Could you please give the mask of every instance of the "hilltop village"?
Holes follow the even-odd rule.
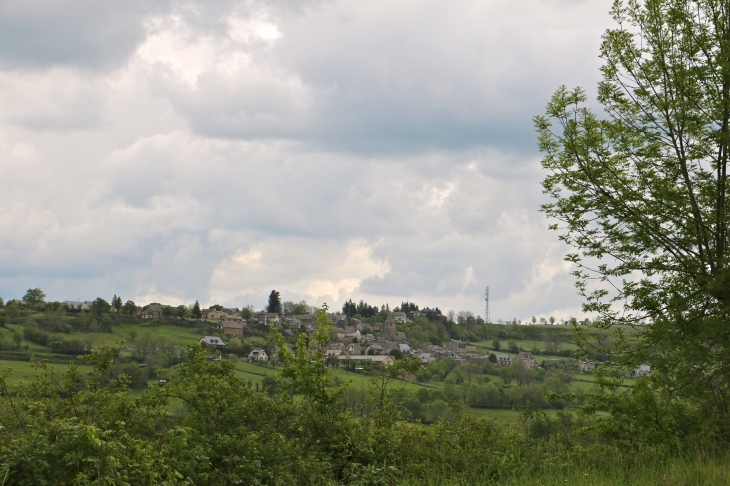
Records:
[[[419,358],[422,364],[427,365],[434,359],[449,358],[461,362],[469,360],[489,360],[489,355],[480,354],[474,346],[469,346],[461,339],[451,339],[443,345],[412,343],[407,336],[406,332],[398,330],[398,325],[405,325],[420,317],[443,318],[440,311],[426,308],[420,311],[408,312],[388,312],[385,322],[367,322],[341,314],[327,314],[332,327],[330,335],[331,341],[326,352],[328,358],[340,360],[367,360],[377,364],[387,360],[408,355]],[[204,321],[216,323],[215,327],[224,335],[235,337],[243,337],[246,329],[251,325],[265,326],[285,324],[284,333],[290,336],[297,331],[313,334],[316,328],[317,315],[313,314],[295,315],[281,317],[275,313],[260,312],[254,314],[247,320],[243,319],[238,311],[229,314],[227,310],[215,310],[207,309],[203,314]],[[508,354],[495,355],[495,363],[509,364],[512,360]],[[533,368],[536,359],[529,353],[523,353],[526,360]],[[257,359],[268,359],[265,353],[257,351]],[[148,311],[144,315],[154,319],[153,311]],[[220,340],[216,345],[222,347],[226,344]]]
[[[388,303],[378,306],[350,300],[334,313],[304,303],[281,302],[277,291],[272,291],[265,310],[256,311],[250,306],[230,309],[217,304],[202,309],[198,302],[186,307],[152,303],[140,307],[115,295],[109,302],[99,297],[93,301],[46,302],[41,289],[29,289],[24,298],[0,303],[0,359],[14,364],[39,358],[54,363],[66,363],[74,355],[81,366],[83,356],[97,351],[101,346],[118,349],[119,354],[109,376],[128,375],[131,387],[139,389],[176,380],[176,367],[184,363],[191,344],[198,343],[208,362],[227,361],[235,364],[236,372],[258,391],[276,394],[282,383],[275,377],[284,360],[277,353],[283,346],[297,354],[297,343],[304,334],[315,340],[322,319],[326,319],[327,340],[322,359],[343,383],[355,376],[377,376],[385,365],[398,367],[408,362],[418,363],[415,368],[398,376],[417,395],[400,394],[407,419],[430,423],[448,417],[454,403],[473,411],[493,409],[509,410],[523,406],[545,409],[559,409],[577,405],[570,400],[551,398],[551,393],[561,394],[593,389],[593,369],[608,358],[598,346],[592,354],[578,349],[568,324],[589,324],[572,319],[568,321],[535,317],[523,323],[516,320],[502,324],[485,323],[481,317],[465,311],[443,313],[438,307],[422,307],[407,301],[391,309]],[[344,393],[342,407],[358,409],[366,401],[361,385],[361,389],[351,386]],[[652,373],[649,364],[643,364],[624,377],[623,386],[632,386],[634,379]],[[610,336],[595,326],[585,326],[601,346],[610,344]],[[284,343],[275,344],[279,334]]]
[[[336,366],[343,362],[358,369],[376,367],[383,363],[407,356],[418,359],[424,367],[437,360],[448,360],[456,366],[467,363],[479,365],[486,363],[494,368],[508,367],[517,361],[528,370],[537,370],[539,366],[569,366],[565,371],[590,372],[595,368],[594,359],[575,359],[568,334],[536,332],[539,325],[589,324],[572,319],[568,321],[534,317],[525,323],[515,320],[507,325],[491,325],[469,312],[449,312],[445,316],[439,308],[420,308],[413,303],[405,302],[391,310],[387,303],[379,307],[347,301],[340,312],[325,314],[331,325],[326,353],[328,364]],[[232,355],[251,362],[266,362],[275,357],[275,350],[269,336],[272,327],[281,332],[292,347],[301,333],[313,334],[316,329],[317,309],[305,303],[280,302],[278,292],[273,290],[267,310],[254,311],[250,305],[241,309],[215,305],[203,310],[197,302],[191,306],[173,306],[157,303],[140,306],[129,300],[125,303],[115,294],[110,304],[100,297],[93,301],[44,302],[45,295],[38,289],[30,289],[23,300],[15,299],[8,302],[2,318],[13,323],[18,322],[14,315],[21,312],[44,311],[49,317],[26,318],[23,325],[25,338],[36,343],[52,342],[52,336],[33,337],[39,332],[60,332],[61,336],[55,342],[64,342],[63,334],[71,331],[92,332],[113,332],[113,326],[123,323],[136,323],[147,329],[163,326],[186,327],[199,336],[198,342],[211,350],[210,360]],[[132,339],[127,348],[141,356],[147,354],[134,339],[137,331],[132,331]],[[81,344],[69,347],[76,352],[81,351]],[[526,346],[526,341],[532,341],[532,347]]]

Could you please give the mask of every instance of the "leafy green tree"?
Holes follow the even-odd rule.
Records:
[[[515,341],[514,340],[510,340],[508,343],[508,345],[510,352],[515,353],[519,352],[519,348]]]
[[[198,301],[199,300],[196,300],[194,306],[193,304],[192,312],[192,316],[193,318],[198,320],[202,317],[202,313],[200,305]]]
[[[512,384],[511,383],[512,379],[512,375],[510,372],[510,370],[505,367],[501,367],[500,370],[499,375],[506,385]]]
[[[389,353],[389,355],[394,357],[396,360],[400,360],[403,359],[404,355],[403,354],[400,350],[399,348],[393,348]]]
[[[19,349],[23,339],[23,334],[19,331],[15,331],[13,334],[13,340],[16,344],[16,348]]]
[[[312,313],[314,311],[312,307],[308,305],[306,301],[302,300],[294,305],[292,309],[292,315],[303,315]]]
[[[266,310],[269,313],[275,313],[281,315],[282,313],[282,307],[281,303],[280,294],[276,290],[272,290],[269,296],[268,300],[268,304]]]
[[[488,357],[489,362],[493,363],[491,364],[496,364],[497,360],[497,358],[495,354],[494,353],[490,353]]]
[[[332,419],[330,415],[336,412],[337,404],[343,392],[343,387],[331,387],[333,376],[332,372],[325,364],[325,353],[326,347],[330,340],[329,332],[332,326],[326,315],[328,308],[326,304],[318,311],[317,318],[316,331],[311,338],[305,334],[300,335],[297,342],[296,353],[292,353],[282,335],[276,330],[272,331],[272,338],[276,345],[278,358],[282,365],[282,377],[287,379],[285,388],[295,394],[303,396],[313,411],[328,419]]]
[[[549,173],[542,185],[553,201],[541,206],[546,215],[558,222],[551,228],[560,231],[560,239],[575,249],[565,258],[574,264],[579,291],[585,298],[584,310],[600,314],[599,328],[616,330],[610,348],[600,350],[610,357],[612,376],[617,377],[642,363],[650,362],[653,371],[646,386],[633,388],[613,410],[623,416],[635,414],[634,419],[622,421],[647,432],[623,430],[627,438],[644,441],[660,424],[644,419],[632,399],[652,401],[639,409],[671,410],[672,422],[662,424],[664,434],[684,437],[701,430],[716,430],[715,437],[730,440],[730,383],[726,357],[730,354],[730,217],[727,200],[730,141],[730,8],[725,0],[617,2],[611,11],[618,26],[605,32],[601,49],[603,79],[598,88],[598,102],[603,106],[600,115],[585,106],[587,98],[582,89],[558,88],[548,105],[546,116],[536,117],[540,148],[545,154],[542,165]],[[629,337],[616,324],[634,325],[644,320],[651,321]],[[591,345],[589,334],[578,332],[580,345],[587,351]]]
[[[522,360],[515,360],[511,366],[511,375],[517,382],[520,386],[529,384],[530,382],[534,381],[534,372],[526,367]]]
[[[0,308],[5,306],[5,302],[1,296],[0,299]]]
[[[90,312],[95,315],[100,316],[103,314],[108,313],[112,308],[110,304],[106,301],[100,297],[96,298],[90,307]]]
[[[32,289],[28,289],[22,300],[26,302],[26,304],[35,307],[40,305],[44,303],[46,295],[40,288],[36,288]]]
[[[248,320],[252,318],[253,314],[253,310],[252,306],[248,305],[249,306],[244,306],[241,311],[241,316],[244,320]]]
[[[558,353],[562,345],[562,340],[557,333],[551,333],[546,337],[545,344],[545,348],[546,352],[554,354]]]
[[[492,348],[497,351],[499,351],[501,347],[501,344],[499,340],[495,338],[492,342]]]
[[[122,365],[118,365],[117,370],[115,370],[114,377],[124,374],[129,381],[129,387],[135,389],[144,388],[147,384],[147,378],[144,370],[135,363],[129,363]]]
[[[126,301],[122,308],[122,311],[126,314],[132,315],[133,314],[137,313],[138,309],[137,305],[133,302],[133,301],[130,300]]]
[[[10,323],[16,323],[19,317],[20,313],[20,308],[15,301],[11,301],[6,307],[5,312],[7,316]]]

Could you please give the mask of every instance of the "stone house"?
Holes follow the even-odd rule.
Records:
[[[351,355],[359,355],[363,353],[363,349],[361,345],[357,343],[351,343],[347,345],[347,353]]]
[[[258,324],[266,324],[264,325],[278,324],[280,321],[280,316],[276,313],[259,312],[253,315],[253,319],[255,319]]]
[[[467,345],[463,341],[459,340],[455,340],[451,339],[445,346],[446,349],[455,353],[469,353],[473,354],[477,353],[476,347]]]
[[[343,327],[347,325],[347,316],[342,314],[328,314],[327,317],[332,324],[336,327]],[[315,315],[315,319],[316,321],[316,317]]]
[[[368,346],[365,351],[366,356],[367,355],[380,355],[382,354],[384,349],[382,346],[375,344],[372,345]]]
[[[225,334],[229,334],[236,337],[243,337],[245,327],[245,324],[241,318],[237,321],[229,320],[222,320],[216,327],[220,330]]]
[[[591,372],[595,370],[595,363],[591,361],[587,360],[585,361],[579,361],[578,364],[579,370],[582,372]]]
[[[162,317],[162,305],[152,304],[147,307],[147,308],[140,312],[140,317],[146,319],[158,319]]]
[[[212,319],[219,320],[228,315],[225,311],[212,310],[209,309],[205,311],[203,317],[205,320]]]
[[[527,369],[533,369],[537,367],[537,362],[534,356],[529,352],[521,352],[516,355],[515,360],[519,360],[524,364]]]
[[[296,315],[290,316],[294,319],[300,324],[298,325],[303,325],[306,327],[314,327],[316,324],[317,316],[313,314],[307,314],[303,315]]]

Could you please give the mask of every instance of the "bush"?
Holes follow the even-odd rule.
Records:
[[[34,328],[27,327],[23,329],[23,337],[27,340],[39,344],[43,345],[47,345],[51,339],[51,336],[44,332]]]
[[[147,386],[147,375],[144,369],[135,363],[127,363],[125,364],[118,364],[113,373],[114,378],[118,378],[122,374],[126,375],[129,380],[129,388],[138,389]]]
[[[60,336],[54,336],[52,340],[49,340],[48,344],[52,349],[54,353],[65,354],[79,355],[88,353],[86,346],[83,342],[75,339],[65,339]]]

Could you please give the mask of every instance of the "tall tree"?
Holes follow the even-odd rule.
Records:
[[[269,296],[268,303],[266,310],[270,313],[275,313],[281,315],[282,313],[282,308],[280,296],[279,292],[275,290],[272,290]]]
[[[357,305],[351,300],[353,299],[350,299],[344,303],[342,309],[342,313],[347,316],[352,318],[356,315],[357,311]]]
[[[558,89],[549,103],[546,116],[536,117],[540,148],[545,154],[542,164],[549,172],[542,185],[552,200],[541,209],[557,223],[550,227],[561,232],[560,238],[576,250],[565,258],[575,264],[578,289],[585,298],[584,310],[600,314],[599,327],[609,328],[618,324],[635,325],[647,318],[652,324],[637,328],[636,340],[617,327],[609,349],[597,349],[609,355],[617,376],[642,363],[651,363],[650,388],[638,387],[622,397],[622,403],[613,402],[609,393],[605,399],[614,413],[654,410],[657,420],[623,421],[638,429],[622,431],[634,440],[655,440],[657,428],[665,435],[686,436],[694,431],[713,430],[716,436],[730,441],[730,325],[730,280],[729,235],[730,213],[727,207],[727,173],[730,148],[730,3],[726,0],[671,0],[615,1],[612,13],[619,26],[604,33],[601,53],[604,63],[597,97],[604,110],[599,116],[583,105],[587,98],[582,89]],[[596,353],[595,346],[584,333],[581,343],[585,350]],[[644,401],[641,407],[626,406],[632,399]]]
[[[111,306],[118,311],[122,310],[123,305],[121,297],[114,294],[113,298],[111,302]]]
[[[44,303],[46,295],[40,288],[36,288],[32,289],[28,289],[26,293],[23,298],[26,304],[32,306],[37,306]]]
[[[197,299],[193,306],[192,311],[192,317],[199,320],[202,316],[202,313],[200,305],[198,301]]]

